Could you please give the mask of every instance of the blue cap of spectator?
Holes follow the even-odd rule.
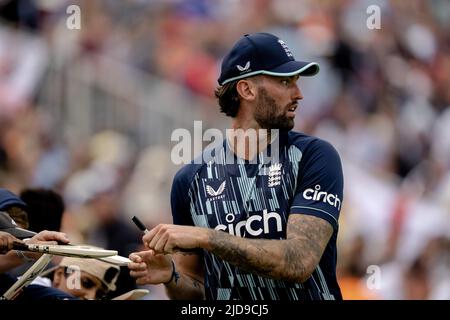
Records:
[[[25,212],[28,207],[26,203],[20,199],[21,198],[9,190],[2,188],[0,188],[0,210],[3,211],[7,210],[10,207],[15,206],[23,209],[25,210]]]
[[[33,237],[37,233],[18,227],[14,220],[5,212],[0,212],[0,231],[7,232],[20,239]]]

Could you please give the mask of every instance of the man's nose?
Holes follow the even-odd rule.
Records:
[[[295,83],[294,88],[292,99],[295,100],[301,100],[303,99],[303,95],[297,83]]]

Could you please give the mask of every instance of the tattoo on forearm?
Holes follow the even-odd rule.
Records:
[[[299,273],[307,277],[308,271],[308,266],[314,266],[318,264],[325,248],[331,236],[333,231],[332,227],[329,223],[322,219],[304,215],[298,215],[292,219],[298,220],[296,222],[288,224],[288,238],[284,251],[284,255],[285,265],[288,271],[288,274],[293,277]]]
[[[204,287],[202,282],[189,276],[185,275],[181,275],[180,281],[175,285],[177,286],[172,285],[171,287],[166,287],[168,294],[171,299],[181,300],[188,299],[205,299],[204,291]]]
[[[273,263],[264,261],[261,257],[266,254],[267,254],[265,245],[254,246],[251,242],[254,240],[248,240],[250,244],[246,245],[234,240],[241,240],[243,239],[234,238],[223,232],[218,232],[213,234],[210,240],[214,249],[213,248],[213,253],[219,257],[233,264],[238,266],[244,270],[252,271],[253,266],[257,265],[260,273],[264,274],[272,272],[274,268]],[[271,240],[257,240],[261,242],[268,242]],[[249,251],[258,251],[257,254],[253,254]]]
[[[192,279],[192,282],[194,287],[199,289],[202,288],[202,285],[198,280]]]
[[[255,239],[244,239],[229,235],[223,232],[211,232],[209,240],[214,254],[220,258],[247,271],[259,274],[263,276],[290,281],[298,281],[298,279],[306,279],[311,271],[311,266],[315,267],[319,262],[324,249],[330,238],[333,231],[331,225],[327,222],[319,218],[303,215],[294,215],[289,218],[293,221],[288,222],[287,239],[282,241],[275,240]]]

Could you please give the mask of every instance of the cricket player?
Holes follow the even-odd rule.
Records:
[[[244,35],[223,59],[218,87],[215,92],[221,111],[231,118],[231,127],[237,134],[227,136],[220,147],[202,154],[203,159],[183,167],[174,177],[171,195],[173,224],[160,224],[142,236],[148,250],[131,254],[129,267],[138,284],[164,284],[171,299],[273,300],[307,300],[342,299],[336,276],[338,222],[343,199],[343,176],[340,158],[333,146],[319,138],[292,131],[299,103],[304,98],[298,84],[299,76],[314,76],[319,70],[318,63],[296,61],[286,42],[267,32]],[[250,133],[255,131],[265,133],[252,140]]]

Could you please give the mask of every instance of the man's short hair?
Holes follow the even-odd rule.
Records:
[[[239,94],[236,87],[238,80],[231,82],[221,86],[218,86],[215,90],[215,96],[218,100],[219,105],[220,107],[220,111],[226,114],[226,115],[234,118],[237,114],[239,109],[240,101]]]
[[[20,228],[24,229],[28,229],[29,227],[29,221],[28,217],[27,212],[22,209],[22,208],[14,206],[10,206],[12,207],[8,207],[5,211],[14,221]]]

